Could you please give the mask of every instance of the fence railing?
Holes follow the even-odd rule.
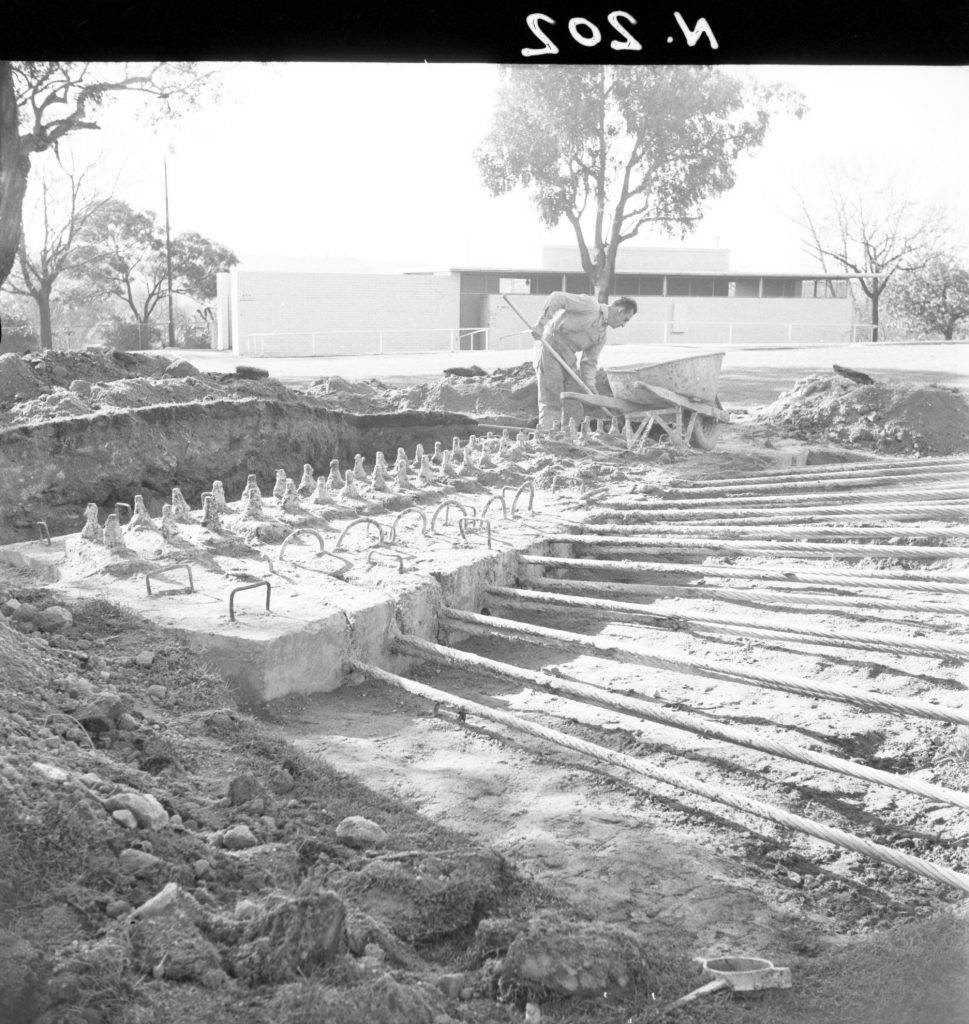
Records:
[[[829,324],[786,322],[688,321],[679,320],[649,321],[636,318],[620,330],[610,331],[609,345],[713,345],[725,347],[799,347],[872,341],[872,324],[854,323]],[[527,329],[494,338],[493,348],[527,348],[534,344]]]
[[[319,356],[384,354],[395,353],[416,354],[421,353],[488,349],[489,328],[375,329],[332,330],[313,332],[280,332],[250,333],[241,339],[240,354],[251,356]]]
[[[53,349],[61,351],[75,351],[92,345],[104,345],[112,348],[135,351],[165,348],[169,346],[168,321],[153,321],[146,324],[131,322],[105,321],[95,323],[58,326],[52,332]],[[175,323],[174,332],[176,347],[191,348],[214,348],[216,344],[215,322],[208,322],[203,325]]]

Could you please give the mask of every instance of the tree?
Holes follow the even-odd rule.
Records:
[[[128,306],[138,323],[148,324],[159,302],[168,294],[165,228],[157,224],[151,211],[136,211],[123,201],[113,200],[102,205],[85,226],[83,251],[85,260],[84,283],[92,295],[114,297]],[[216,296],[216,274],[237,264],[239,259],[229,250],[193,231],[171,238],[172,294],[183,294],[205,304]]]
[[[217,274],[228,270],[239,262],[237,257],[228,249],[194,232],[184,232],[172,239],[173,283],[178,285],[173,291],[189,296],[203,305],[217,298]]]
[[[56,174],[50,166],[45,167],[39,179],[40,192],[37,203],[37,217],[31,219],[39,225],[39,230],[31,240],[22,232],[18,248],[16,269],[3,286],[8,292],[32,299],[37,304],[41,349],[53,348],[52,323],[52,295],[59,280],[78,276],[83,273],[89,254],[77,243],[87,223],[108,200],[106,196],[90,189],[87,182],[92,167],[78,169],[58,162],[62,173]]]
[[[898,275],[887,298],[888,309],[909,328],[921,335],[941,334],[946,341],[952,340],[962,322],[969,320],[969,269],[950,254],[938,253],[930,256],[921,268]]]
[[[827,185],[825,196],[816,203],[814,213],[803,195],[795,190],[800,206],[800,217],[795,219],[804,232],[803,249],[818,260],[826,273],[831,268],[856,274],[859,285],[870,305],[873,341],[879,341],[880,298],[898,271],[916,271],[925,267],[933,250],[938,249],[948,229],[944,213],[938,208],[923,209],[913,200],[899,193],[893,183],[877,185],[855,175],[841,172]]]
[[[33,156],[53,148],[73,132],[98,129],[97,112],[114,97],[137,94],[155,101],[154,116],[172,119],[196,104],[207,87],[214,84],[215,69],[204,70],[192,62],[108,63],[0,60],[0,284],[6,281],[14,265],[22,231],[22,212]]]
[[[504,68],[491,130],[474,154],[486,188],[496,197],[523,186],[530,194],[543,223],[554,228],[564,216],[575,230],[582,266],[601,302],[608,298],[619,248],[649,222],[672,233],[678,226],[682,233],[701,216],[704,202],[730,189],[735,181],[734,164],[741,154],[761,146],[775,109],[784,105],[799,117],[803,111],[793,95],[780,88],[749,85],[718,69],[689,66],[516,66]]]

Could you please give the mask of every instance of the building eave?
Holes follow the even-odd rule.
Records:
[[[888,276],[870,273],[842,273],[836,274],[797,270],[793,271],[719,271],[668,269],[651,269],[638,271],[620,270],[616,271],[617,276],[711,277],[730,279],[772,277],[818,280],[845,280]],[[452,267],[448,272],[456,274],[468,273],[495,274],[505,277],[528,277],[552,274],[582,274],[583,270],[574,268],[539,268],[528,269],[501,267]]]

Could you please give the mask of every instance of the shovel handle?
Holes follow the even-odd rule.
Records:
[[[539,339],[546,350],[550,353],[563,369],[579,386],[583,392],[592,395],[596,394],[588,386],[562,358],[548,342],[547,343],[543,337]],[[511,302],[507,296],[502,296],[509,306],[519,317],[525,325],[531,332],[532,328],[525,318],[520,312]]]
[[[541,343],[547,352],[557,361],[564,371],[581,389],[583,393],[595,397],[597,393],[590,388],[561,357],[558,353],[544,338],[540,336]],[[511,302],[507,296],[503,296],[506,302],[531,332],[532,327],[521,313]],[[612,417],[610,412],[605,406],[596,406]]]
[[[661,1007],[650,1017],[651,1022],[705,995],[730,987],[730,983],[725,979],[720,978],[712,981]]]

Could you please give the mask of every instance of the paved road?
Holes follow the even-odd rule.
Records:
[[[816,372],[829,372],[833,363],[868,372],[873,377],[958,387],[969,390],[969,342],[954,343],[866,344],[788,349],[731,349],[725,355],[719,396],[728,409],[768,404],[799,379]],[[531,359],[530,350],[512,350],[370,356],[241,358],[232,353],[207,350],[182,350],[178,353],[200,369],[215,372],[232,370],[241,363],[266,368],[272,376],[288,384],[306,385],[323,376],[337,375],[351,380],[377,378],[392,384],[417,383],[438,378],[445,367],[475,364],[489,370],[504,366],[515,366]],[[603,352],[604,367],[656,362],[709,350],[682,347],[610,345]]]

